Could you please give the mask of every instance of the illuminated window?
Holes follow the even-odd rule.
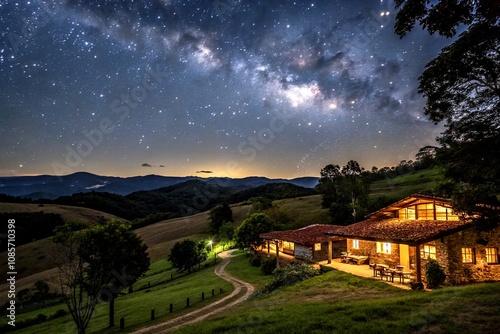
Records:
[[[359,249],[359,240],[354,239],[353,241],[352,239],[352,248],[355,249]]]
[[[453,214],[453,210],[451,208],[438,205],[436,205],[436,220],[457,220],[459,219],[457,215]]]
[[[434,220],[434,206],[431,202],[427,204],[421,204],[417,205],[417,219],[420,220]]]
[[[488,247],[484,250],[486,250],[486,255],[487,263],[498,263],[498,253],[497,248],[489,247]]]
[[[294,244],[295,243],[291,242],[284,241],[283,244],[283,249],[286,250],[293,251],[294,249]]]
[[[474,249],[472,248],[462,248],[462,262],[465,263],[474,263]]]
[[[408,207],[410,208],[406,208],[399,210],[398,215],[398,216],[400,219],[409,220],[415,220],[415,209],[412,207]]]
[[[314,246],[314,250],[316,251],[320,251],[321,249],[321,243],[315,243]]]
[[[391,243],[387,243],[377,242],[377,251],[378,253],[391,254]]]
[[[425,259],[436,259],[436,250],[435,246],[423,244],[420,249],[421,251],[421,257]]]

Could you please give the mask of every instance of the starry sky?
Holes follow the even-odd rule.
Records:
[[[289,178],[319,175],[321,168],[330,163],[344,165],[352,158],[365,168],[393,166],[404,160],[412,160],[420,147],[435,144],[435,138],[444,128],[428,121],[423,114],[424,98],[417,92],[418,78],[425,66],[450,40],[432,36],[418,28],[402,39],[395,35],[393,28],[396,12],[393,1],[379,0],[278,1],[212,0],[185,1],[167,0],[119,0],[0,1],[0,138],[0,176],[52,174],[63,175],[83,171],[104,175],[125,176],[154,174],[173,176],[189,175],[243,177],[252,175]]]

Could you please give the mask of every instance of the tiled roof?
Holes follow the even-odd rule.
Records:
[[[260,238],[268,240],[274,240],[274,239],[286,241],[304,245],[311,245],[315,243],[319,243],[328,241],[328,237],[325,232],[335,232],[343,227],[342,226],[321,224],[315,224],[302,228],[294,230],[280,231],[274,231],[260,234]]]
[[[465,228],[471,225],[470,221],[462,220],[451,221],[433,220],[410,220],[388,219],[376,219],[367,219],[367,220],[337,229],[333,229],[326,233],[333,236],[339,236],[369,240],[373,240],[411,244],[417,244],[439,238]]]

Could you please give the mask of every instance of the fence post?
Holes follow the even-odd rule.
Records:
[[[189,304],[189,297],[187,297],[186,301],[186,305],[188,308]]]
[[[125,324],[125,320],[124,317],[121,317],[120,320],[120,329],[124,329]]]
[[[151,310],[151,320],[154,320],[155,316],[155,312],[153,307]]]
[[[174,312],[173,311],[173,304],[170,304],[170,313]]]
[[[222,287],[221,289],[220,287],[220,293],[224,292],[223,291]]]
[[[212,289],[212,297],[213,297],[215,293],[215,289],[213,287]]]

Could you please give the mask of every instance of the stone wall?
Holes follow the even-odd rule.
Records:
[[[391,244],[391,254],[377,253],[377,249],[376,242],[372,241],[359,240],[359,248],[357,249],[353,248],[352,239],[348,239],[347,244],[347,250],[355,255],[360,255],[369,256],[369,263],[371,264],[376,263],[389,265],[389,266],[393,267],[399,264],[399,244]]]
[[[500,226],[490,231],[482,231],[472,228],[459,232],[444,238],[442,244],[443,252],[448,255],[446,260],[439,258],[438,260],[449,276],[448,281],[453,284],[461,284],[473,282],[500,281],[500,264],[488,264],[486,258],[486,247],[493,247],[497,249],[497,253],[500,248]],[[462,247],[470,247],[474,249],[475,255],[475,263],[469,264],[462,262]]]
[[[312,260],[313,258],[313,248],[297,244],[295,244],[294,256],[298,259],[308,260]]]
[[[321,250],[318,251],[314,250],[313,253],[313,257],[315,261],[323,261],[328,259],[328,242],[324,242],[322,243],[321,244]],[[312,246],[312,249],[314,249],[314,246]]]

